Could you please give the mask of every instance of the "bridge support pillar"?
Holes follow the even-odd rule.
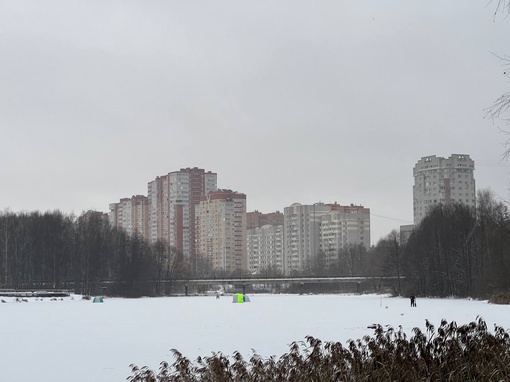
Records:
[[[185,284],[185,295],[188,296],[188,284]]]
[[[246,286],[246,284],[243,284],[242,287],[243,296],[245,294]]]
[[[302,295],[303,293],[303,285],[305,284],[301,283],[299,285],[299,294]]]

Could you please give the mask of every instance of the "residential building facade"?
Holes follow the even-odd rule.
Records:
[[[263,214],[257,211],[247,213],[247,245],[248,267],[249,272],[253,274],[265,274],[283,273],[284,229],[283,231],[284,215],[278,211],[273,213]]]
[[[168,173],[169,181],[169,241],[170,245],[176,248],[187,259],[196,254],[195,245],[195,214],[196,206],[200,203],[201,197],[217,189],[217,174],[194,167],[195,168],[184,168],[179,171]]]
[[[162,241],[177,249],[183,255],[184,259],[188,260],[195,255],[195,208],[200,201],[201,196],[217,189],[217,174],[195,167],[193,168],[183,168],[178,171],[171,172],[148,183],[149,217],[149,238],[150,242]]]
[[[301,271],[307,267],[312,258],[318,254],[320,246],[319,233],[319,227],[320,216],[324,215],[330,212],[330,208],[326,205],[322,203],[316,203],[312,205],[303,205],[299,203],[295,203],[284,209],[284,273],[291,274],[295,271]]]
[[[169,175],[155,177],[156,179],[148,183],[149,219],[149,233],[148,238],[151,243],[154,243],[159,240],[169,244],[170,240],[170,235],[169,202],[170,197],[169,182]]]
[[[148,239],[149,229],[148,223],[149,205],[147,197],[142,195],[136,195],[129,198],[120,199],[119,203],[111,203],[109,206],[109,211],[108,218],[110,225],[116,227],[124,229],[129,235],[140,235],[143,239]]]
[[[328,214],[321,216],[320,221],[320,234],[319,232],[320,249],[325,256],[326,263],[330,263],[337,260],[339,251],[346,250],[352,246],[360,245],[369,250],[370,244],[370,209],[364,207],[351,204],[350,206],[343,206],[336,204],[330,204],[331,210]]]
[[[420,223],[434,205],[441,204],[445,204],[460,203],[470,207],[475,208],[476,204],[476,193],[474,173],[475,167],[474,161],[466,154],[452,154],[449,158],[445,158],[433,156],[422,157],[416,164],[413,169],[414,182],[413,189],[413,203],[414,221],[415,225]]]
[[[327,262],[335,261],[340,250],[345,249],[352,245],[362,245],[368,249],[370,245],[370,209],[362,206],[343,206],[336,203],[326,204],[318,202],[312,205],[303,205],[296,203],[284,209],[284,253],[283,266],[285,274],[291,274],[296,271],[300,271],[307,268],[312,260],[320,253],[324,254]]]
[[[196,208],[196,243],[198,253],[210,260],[213,269],[222,270],[228,273],[240,271],[247,271],[248,267],[247,260],[246,217],[246,195],[230,190],[220,189],[209,193],[202,197]]]
[[[406,243],[413,232],[415,225],[413,224],[409,224],[407,225],[401,225],[400,228],[399,232],[400,234],[400,242],[402,243]]]

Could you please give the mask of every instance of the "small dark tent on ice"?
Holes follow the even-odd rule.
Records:
[[[241,293],[236,293],[238,294],[233,294],[233,298],[232,302],[235,303],[239,303],[250,302],[250,301],[249,297]]]

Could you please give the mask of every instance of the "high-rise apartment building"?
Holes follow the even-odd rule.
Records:
[[[122,200],[121,198],[119,203],[111,203],[109,204],[109,208],[108,219],[111,226],[116,227],[123,228],[123,221],[122,206],[124,201],[128,199],[129,198],[123,198]]]
[[[322,203],[316,203],[312,205],[303,205],[299,203],[295,203],[288,207],[284,208],[284,270],[286,274],[290,274],[294,271],[300,271],[306,268],[311,260],[319,251],[320,246],[319,235],[319,217],[326,214],[330,211],[330,207]]]
[[[151,243],[153,243],[159,240],[169,244],[170,240],[170,234],[169,203],[169,175],[156,177],[156,179],[148,183],[149,219],[149,233],[148,238]]]
[[[175,248],[187,259],[195,255],[195,208],[198,204],[202,196],[217,189],[217,174],[194,167],[196,168],[185,168],[170,173],[164,176],[158,177],[153,181],[148,183],[148,198],[150,207],[149,222],[151,243],[160,240]]]
[[[476,194],[474,173],[475,165],[473,160],[467,154],[452,154],[449,158],[445,158],[433,156],[422,157],[416,164],[413,169],[414,182],[413,189],[413,199],[414,223],[419,224],[434,205],[443,204],[460,203],[473,208],[476,206]]]
[[[196,208],[196,243],[198,253],[210,260],[214,269],[230,272],[247,270],[246,227],[246,195],[229,190],[217,190],[208,193],[206,196],[202,196],[200,202]]]
[[[357,245],[363,245],[367,250],[370,246],[370,209],[364,207],[351,204],[350,206],[343,206],[336,204],[330,204],[331,210],[328,214],[321,216],[320,225],[320,250],[324,253],[325,257],[326,263],[330,263],[338,259],[338,253],[342,250],[347,250],[350,246]]]
[[[139,235],[145,239],[147,239],[149,234],[148,223],[148,210],[148,198],[142,195],[136,195],[132,197],[120,199],[119,203],[111,203],[109,206],[109,212],[108,217],[110,225],[124,229],[129,235]]]
[[[273,213],[264,214],[257,211],[247,213],[247,242],[248,270],[252,273],[260,273],[267,271],[283,273],[283,263],[284,233],[283,229],[284,215],[278,211]]]
[[[195,247],[195,214],[196,206],[200,203],[201,197],[217,189],[217,174],[194,167],[182,169],[168,174],[169,178],[169,210],[170,232],[169,240],[170,244],[183,254],[184,258],[188,259],[196,254]]]
[[[326,256],[326,260],[331,261],[335,259],[339,251],[351,245],[364,245],[368,250],[370,243],[370,210],[362,206],[341,206],[336,203],[332,204],[316,203],[312,205],[303,205],[296,203],[284,209],[284,274],[290,274],[294,271],[300,271],[309,266],[311,261],[321,252]]]

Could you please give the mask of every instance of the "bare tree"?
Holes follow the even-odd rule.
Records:
[[[345,275],[354,276],[363,274],[363,269],[366,258],[367,252],[365,248],[362,244],[351,244],[346,247],[338,251],[337,259],[336,264],[332,264],[331,268],[337,268],[337,273],[341,275]]]
[[[494,18],[500,13],[504,13],[509,14],[510,12],[510,0],[499,0],[495,1],[491,0],[489,3],[489,4],[494,2],[496,5],[496,7],[494,13]]]
[[[379,241],[377,245],[380,249],[382,253],[385,258],[385,262],[386,274],[397,277],[397,292],[400,296],[401,292],[402,261],[402,245],[400,235],[396,230],[392,230],[387,236]]]
[[[508,115],[510,110],[510,91],[505,93],[499,97],[493,102],[492,106],[486,109],[487,114],[493,121],[498,120],[504,121],[506,126],[510,126],[510,115]],[[497,56],[500,60],[505,68],[503,73],[506,77],[510,79],[510,56]],[[510,155],[510,138],[504,142],[505,147],[507,147],[503,154],[503,159],[507,159]],[[510,131],[500,128],[500,131],[506,135],[510,135]]]
[[[510,110],[510,92],[506,92],[495,100],[492,105],[492,106],[486,109],[487,115],[491,118],[493,122],[496,120],[500,120],[504,121],[506,126],[510,126],[510,116],[508,115]],[[501,13],[505,13],[507,17],[510,13],[510,0],[497,0],[494,13],[494,18]],[[495,55],[497,56],[501,62],[504,69],[503,73],[505,77],[510,78],[510,57],[506,55],[502,56]],[[508,159],[510,156],[510,138],[503,143],[506,148],[503,154],[503,159]],[[510,135],[510,131],[505,129],[499,129],[506,135]],[[494,2],[492,0],[488,3]]]

